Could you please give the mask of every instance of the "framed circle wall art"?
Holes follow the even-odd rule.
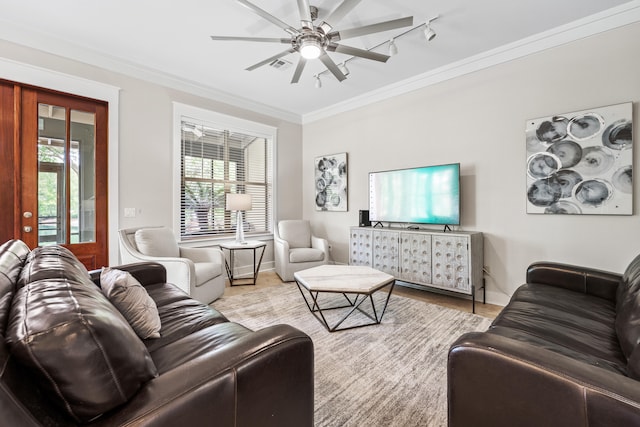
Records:
[[[348,197],[347,186],[348,182],[347,153],[340,153],[317,157],[315,158],[314,171],[315,199],[316,211],[348,211]]]
[[[633,147],[632,102],[620,104],[529,120],[526,127],[527,175],[526,183],[527,213],[554,214],[576,214],[631,215],[633,207],[633,188],[632,171]]]

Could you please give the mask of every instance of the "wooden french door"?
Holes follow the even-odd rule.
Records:
[[[31,88],[21,88],[20,93],[19,123],[20,171],[19,189],[20,205],[20,238],[31,247],[59,244],[68,248],[90,269],[108,265],[108,227],[107,204],[108,197],[107,132],[107,103]]]

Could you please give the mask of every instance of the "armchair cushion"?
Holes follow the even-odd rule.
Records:
[[[44,246],[36,248],[32,251],[28,255],[18,281],[19,288],[29,283],[45,278],[56,278],[65,279],[82,283],[91,284],[91,278],[85,266],[77,260],[71,251],[64,247],[60,246]]]
[[[172,230],[164,227],[158,228],[144,228],[140,229],[135,232],[135,242],[138,249],[144,255],[155,257],[180,257],[180,250],[173,234]]]
[[[308,262],[317,261],[321,261],[325,258],[325,254],[321,249],[307,248],[295,248],[290,250],[289,256],[289,260],[291,263]]]
[[[278,223],[280,238],[288,242],[290,249],[297,248],[307,248],[311,247],[311,229],[308,221],[298,220],[283,220]]]
[[[120,312],[130,324],[136,333],[141,339],[156,338],[160,337],[161,322],[156,304],[141,284],[128,272],[107,267],[102,269],[100,277],[100,285],[104,294]]]

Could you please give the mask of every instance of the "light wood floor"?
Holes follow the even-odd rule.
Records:
[[[423,301],[466,312],[471,312],[472,309],[470,300],[438,293],[409,288],[402,286],[395,286],[393,293],[399,295]],[[235,295],[252,291],[258,288],[265,288],[283,283],[277,274],[273,271],[259,272],[256,286],[251,285],[230,287],[227,279],[226,283],[225,296]],[[476,314],[492,319],[495,318],[502,308],[501,306],[489,304],[484,304],[480,301],[476,301]],[[295,286],[295,282],[290,282],[291,286]]]

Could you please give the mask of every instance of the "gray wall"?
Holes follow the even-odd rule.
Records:
[[[636,23],[447,81],[351,111],[303,125],[304,217],[310,219],[314,227],[332,242],[332,257],[338,263],[348,262],[348,227],[358,224],[358,209],[368,209],[368,172],[372,171],[455,162],[461,162],[462,188],[462,217],[460,229],[485,232],[485,263],[491,275],[488,279],[488,301],[502,304],[523,280],[527,264],[537,260],[551,260],[584,265],[621,272],[632,258],[640,252],[638,205],[639,180],[635,179],[634,216],[570,216],[526,214],[525,124],[528,119],[633,101],[634,114],[635,166],[640,155],[638,109],[640,93],[640,25]],[[314,204],[313,164],[315,157],[340,152],[348,152],[349,194],[349,212],[316,212]]]
[[[117,192],[118,218],[111,217],[110,231],[131,227],[150,225],[172,226],[175,209],[173,205],[173,171],[176,164],[173,158],[172,123],[174,101],[257,122],[277,128],[276,161],[278,167],[276,173],[276,218],[302,218],[302,207],[299,202],[302,190],[301,180],[302,128],[300,124],[289,122],[222,103],[203,96],[198,96],[102,69],[15,44],[0,40],[0,58],[35,66],[51,74],[51,84],[42,86],[56,89],[57,73],[110,85],[120,88],[119,97],[117,170],[118,178],[118,188],[110,188],[110,192]],[[273,266],[272,242],[269,242],[263,265],[268,268]],[[136,218],[124,218],[124,207],[136,207]],[[114,257],[114,239],[110,237],[111,247],[111,264],[117,264],[117,253]],[[0,67],[0,78],[9,78],[3,73]],[[20,81],[19,76],[12,79]],[[82,87],[82,80],[77,85]]]
[[[316,232],[332,241],[332,258],[338,263],[347,263],[348,228],[358,223],[358,210],[368,207],[367,176],[369,171],[454,162],[462,163],[463,213],[461,229],[485,232],[485,265],[489,268],[488,297],[490,302],[503,303],[524,278],[525,267],[534,260],[551,260],[586,265],[620,272],[635,254],[640,253],[637,178],[633,216],[561,216],[527,215],[525,211],[525,159],[524,127],[527,119],[632,101],[634,105],[634,140],[639,141],[638,101],[640,94],[640,25],[636,23],[434,85],[329,118],[321,119],[303,126],[221,103],[203,96],[196,96],[10,43],[0,41],[0,56],[24,63],[120,87],[118,201],[120,207],[136,207],[139,211],[137,218],[124,218],[120,208],[117,216],[118,228],[150,224],[171,225],[172,221],[172,102],[177,101],[278,127],[277,166],[277,218],[309,218]],[[349,212],[316,212],[314,205],[313,161],[318,155],[347,152],[349,156]],[[636,146],[634,163],[637,167],[640,150]],[[272,261],[272,253],[269,249],[266,262]],[[159,191],[149,192],[149,186],[155,186]]]

